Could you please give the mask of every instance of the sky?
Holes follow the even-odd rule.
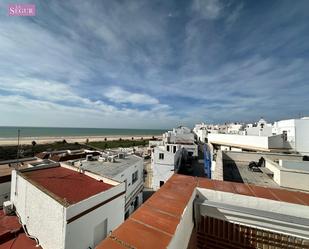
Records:
[[[8,3],[18,3],[22,2],[0,0],[0,126],[92,127],[113,128],[169,128],[181,125],[193,126],[196,122],[219,123],[240,121],[249,122],[258,120],[261,116],[270,121],[309,115],[309,1],[275,0],[260,1],[222,0],[135,0],[125,1],[95,0],[85,1],[80,0],[26,1],[36,5],[36,17],[8,16]]]

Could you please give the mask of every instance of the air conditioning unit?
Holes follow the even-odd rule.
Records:
[[[9,215],[13,213],[14,211],[13,207],[13,203],[10,201],[5,201],[3,204],[3,210],[5,215]]]

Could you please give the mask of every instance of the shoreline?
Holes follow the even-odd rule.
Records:
[[[66,140],[67,143],[74,143],[76,142],[81,143],[85,143],[87,138],[88,140],[89,138],[89,142],[96,142],[105,141],[105,137],[108,141],[120,140],[118,139],[121,138],[124,140],[132,140],[133,136],[134,140],[138,140],[142,138],[146,140],[148,139],[152,139],[152,137],[154,137],[158,139],[162,138],[162,135],[151,135],[147,134],[149,135],[120,135],[98,136],[70,136],[48,137],[21,137],[19,143],[21,145],[31,145],[33,140],[34,141],[38,144],[47,144],[61,141]],[[12,146],[17,145],[17,138],[0,138],[0,146]]]

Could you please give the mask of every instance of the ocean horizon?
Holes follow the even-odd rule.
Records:
[[[17,138],[18,134],[18,130],[20,130],[20,137],[62,137],[95,136],[106,136],[121,135],[128,136],[133,135],[131,136],[144,135],[159,135],[163,134],[166,130],[162,129],[135,129],[113,128],[80,128],[58,127],[22,127],[4,126],[0,126],[0,139],[4,139]]]

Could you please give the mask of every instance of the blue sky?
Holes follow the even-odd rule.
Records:
[[[94,1],[59,0],[47,1],[26,1],[36,4],[37,13],[36,17],[13,17],[7,15],[7,1],[0,1],[0,125],[135,128],[169,128],[180,124],[191,125],[197,122],[255,121],[262,116],[269,121],[309,114],[309,1],[231,1],[216,0],[170,1],[166,0]]]

